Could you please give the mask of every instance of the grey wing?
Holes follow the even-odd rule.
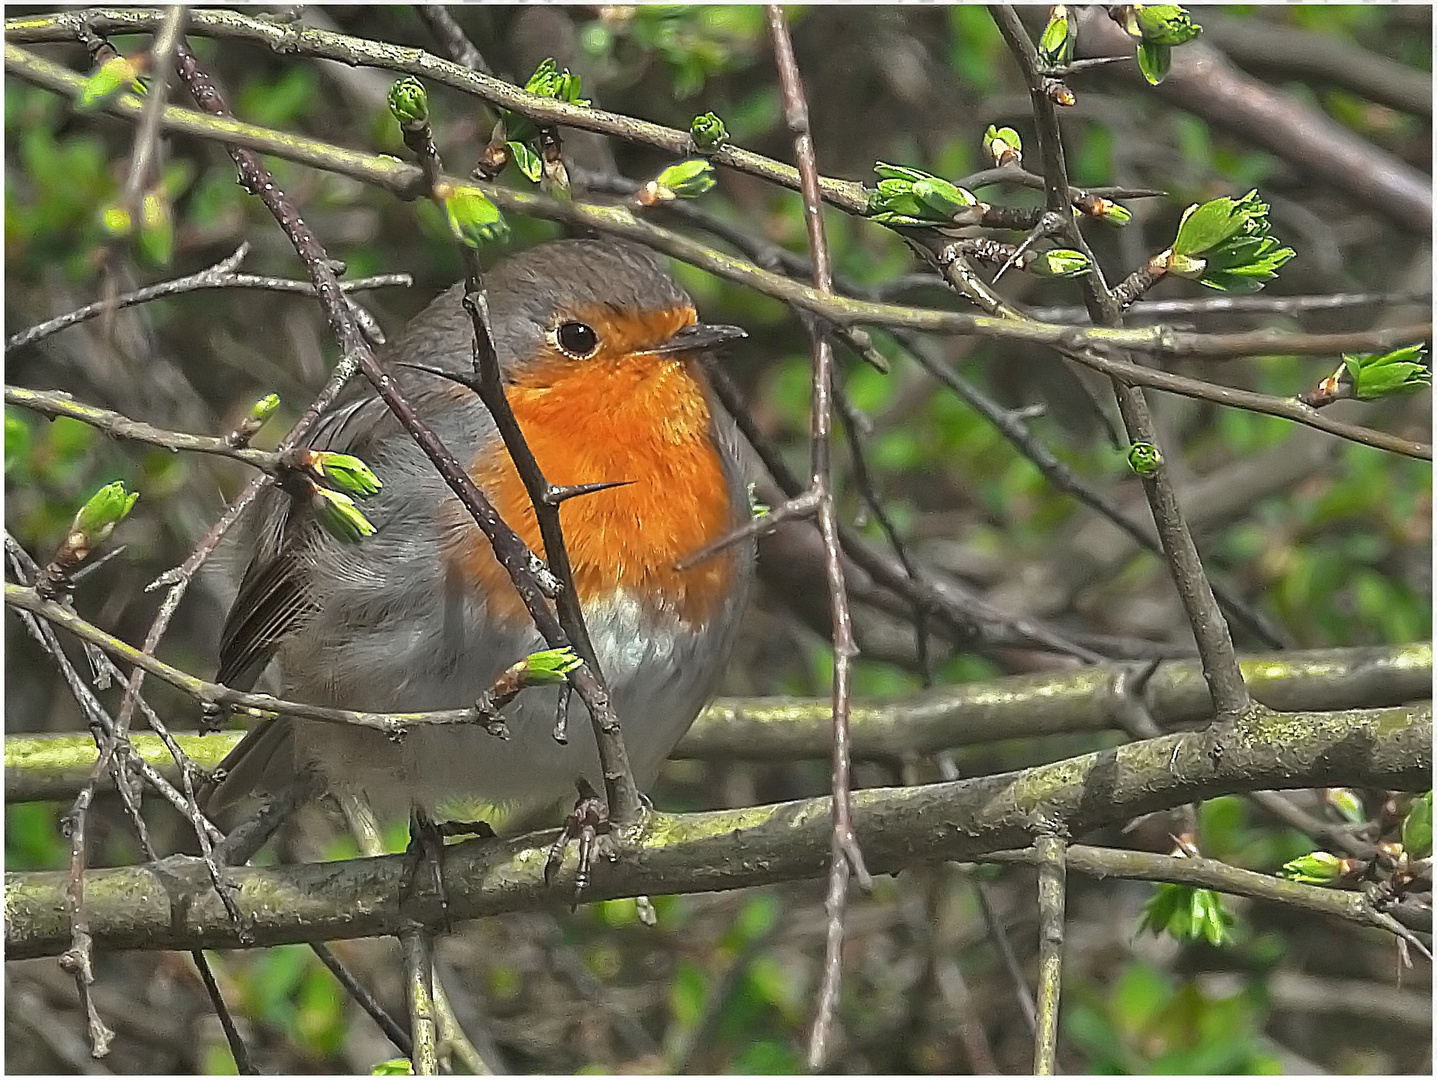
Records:
[[[220,636],[218,683],[245,691],[253,685],[273,657],[281,642],[317,609],[306,593],[300,553],[306,542],[306,532],[316,527],[305,510],[295,506],[287,494],[272,488],[261,495],[263,520],[258,537],[256,554],[247,567]],[[361,397],[319,418],[306,445],[327,448],[356,449],[345,445],[357,415],[374,407],[373,398]]]

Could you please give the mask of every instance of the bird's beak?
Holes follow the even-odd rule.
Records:
[[[648,351],[656,355],[686,354],[710,350],[727,343],[746,338],[748,333],[736,326],[691,323],[681,328],[664,343]]]

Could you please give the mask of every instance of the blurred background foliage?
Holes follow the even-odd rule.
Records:
[[[467,1018],[514,1071],[798,1071],[825,926],[819,882],[720,896],[657,898],[659,927],[647,929],[624,901],[487,920],[446,939],[442,952]],[[1427,967],[1396,976],[1390,941],[1258,904],[1234,904],[1242,932],[1223,950],[1136,932],[1148,886],[1072,878],[1060,1064],[1069,1072],[1429,1072],[1429,1030],[1405,1008],[1358,1008],[1359,991],[1426,1002]],[[1257,415],[1151,394],[1168,459],[1204,556],[1302,647],[1406,642],[1431,637],[1431,467]],[[1078,631],[1191,647],[1165,567],[1051,486],[986,422],[875,332],[891,375],[840,356],[879,492],[922,563],[1005,609]],[[250,241],[245,271],[302,277],[292,250],[216,144],[165,139],[161,186],[173,209],[173,255],[162,264],[107,234],[99,213],[121,195],[133,130],[10,77],[4,89],[6,334],[111,293],[204,268]],[[1189,202],[1262,188],[1276,233],[1299,252],[1268,294],[1429,290],[1431,241],[1312,181],[1300,164],[1255,149],[1110,70],[1074,78],[1079,104],[1062,115],[1073,182],[1162,188],[1170,198],[1134,200],[1129,228],[1087,230],[1112,279],[1164,246]],[[1033,138],[1027,95],[986,10],[962,6],[794,8],[793,31],[823,173],[870,182],[875,158],[953,177],[982,168],[981,132],[994,122]],[[7,356],[7,382],[73,394],[166,427],[220,434],[270,390],[285,401],[267,433],[288,427],[336,358],[316,305],[303,297],[239,290],[186,294],[83,325]],[[1000,957],[986,937],[969,876],[943,866],[884,880],[852,909],[838,1061],[843,1071],[1027,1071],[1030,1039]],[[760,7],[518,8],[487,5],[453,10],[495,71],[521,84],[545,55],[577,70],[596,105],[679,128],[712,109],[742,147],[791,160]],[[43,562],[87,494],[122,478],[142,499],[115,539],[127,549],[84,581],[77,602],[96,624],[138,642],[158,602],[143,586],[180,560],[245,478],[234,464],[118,443],[79,424],[6,410],[6,528]],[[342,179],[271,159],[269,165],[350,277],[406,270],[416,283],[360,297],[390,334],[461,272],[441,214]],[[395,1054],[306,949],[290,948],[216,956],[218,972],[266,1071],[365,1070]],[[405,154],[384,100],[390,76],[196,37],[190,40],[242,119],[368,150]],[[106,1065],[116,1071],[233,1071],[223,1039],[184,957],[101,956],[97,1000],[121,1035]],[[1016,345],[951,338],[939,343],[944,359],[1009,407],[1043,406],[1032,428],[1075,471],[1144,515],[1142,494],[1073,373],[1048,355]],[[749,329],[731,364],[756,419],[802,474],[807,466],[808,337],[783,305],[682,265],[673,267],[707,319]],[[755,601],[724,690],[744,694],[826,694],[831,658],[821,621],[771,575]],[[1431,72],[1431,7],[1245,6],[1193,11],[1241,43],[1245,26],[1310,31],[1404,69]],[[1414,168],[1431,171],[1431,100],[1403,109],[1361,98],[1339,77],[1244,53],[1243,65]],[[827,791],[827,766],[677,762],[654,794],[664,808],[693,809]],[[69,693],[15,620],[6,620],[6,723],[10,732],[82,728]],[[1266,872],[1313,844],[1225,798],[1202,808],[1203,851]],[[792,194],[723,170],[703,208],[770,243],[805,250],[799,199]],[[160,655],[208,677],[239,556],[226,550],[190,592]],[[886,287],[918,268],[893,232],[827,211],[838,275],[862,287]],[[915,692],[924,682],[903,633],[870,612],[855,687],[864,698]],[[1192,374],[1290,396],[1328,373],[1328,359],[1277,357],[1180,365]],[[436,137],[453,173],[478,158],[494,117],[474,99],[431,85]],[[304,8],[311,24],[441,52],[410,7]],[[57,804],[6,807],[7,869],[63,866]],[[1425,302],[1352,312],[1184,318],[1203,329],[1362,327],[1424,318]],[[960,653],[935,645],[939,684],[1068,664],[1026,646]],[[643,179],[670,162],[652,149],[567,131],[564,149],[573,165]],[[1037,941],[1031,872],[983,875],[1030,975]],[[955,756],[965,776],[1091,749],[1102,740],[1074,737],[979,746]],[[395,943],[359,940],[334,946],[402,1013]],[[7,1014],[7,1065],[22,1072],[72,1068],[62,1051]],[[1351,409],[1370,425],[1418,435],[1430,427],[1429,394]],[[94,866],[140,857],[117,808],[103,803],[94,823]],[[28,985],[78,1033],[72,986],[47,962],[21,966]],[[1001,291],[1024,304],[1075,305],[1076,286],[1008,275]],[[184,729],[195,718],[188,702],[150,683],[150,699]],[[513,219],[515,249],[560,234],[552,223]],[[843,483],[843,515],[881,543],[852,483]],[[341,857],[307,831],[285,840],[291,857]],[[1167,850],[1162,820],[1108,840]],[[953,298],[922,284],[894,297],[952,307]],[[1038,206],[1042,193],[1005,188],[986,197]],[[1169,279],[1152,297],[1198,296],[1194,284]],[[861,784],[899,782],[891,770],[862,766]],[[81,47],[42,50],[84,70]],[[148,47],[138,35],[112,41],[124,53]],[[176,826],[155,807],[157,836]]]

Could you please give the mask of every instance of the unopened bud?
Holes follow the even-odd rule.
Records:
[[[530,686],[563,683],[567,674],[581,666],[583,661],[570,646],[564,648],[545,650],[529,655],[521,664],[524,670],[524,678]]]
[[[1315,851],[1284,863],[1281,872],[1282,876],[1301,883],[1321,885],[1329,885],[1340,879],[1346,869],[1345,860],[1332,853],[1324,851]]]
[[[377,529],[364,515],[348,495],[316,484],[312,491],[312,505],[319,521],[335,538],[347,543],[357,543],[375,533]]]
[[[80,534],[86,546],[93,547],[104,541],[128,515],[139,496],[137,492],[127,492],[122,481],[115,481],[96,492],[77,513],[72,524],[72,533]]]
[[[1022,166],[1022,146],[1021,139],[1016,130],[1010,127],[999,128],[991,124],[984,135],[983,146],[985,152],[996,167],[1003,167],[1009,165]]]
[[[1053,249],[1038,254],[1028,267],[1029,272],[1045,277],[1068,278],[1080,276],[1089,272],[1092,267],[1087,257],[1081,252],[1071,249]]]
[[[429,106],[426,89],[420,80],[412,76],[408,76],[395,82],[390,89],[388,95],[388,104],[391,112],[402,128],[413,131],[422,128],[429,120]]]
[[[78,91],[78,108],[82,111],[91,111],[101,107],[126,90],[132,89],[144,66],[145,60],[143,54],[134,58],[118,55],[107,60],[84,80]]]
[[[497,206],[478,188],[466,185],[455,185],[445,182],[435,186],[435,196],[442,202],[453,235],[467,246],[478,248],[485,244],[502,242],[509,236],[509,228]]]
[[[1151,476],[1163,465],[1163,459],[1161,453],[1154,444],[1144,441],[1138,441],[1130,445],[1126,455],[1129,466],[1135,473],[1141,476]]]
[[[701,153],[710,153],[717,150],[729,141],[729,136],[725,124],[716,114],[711,111],[692,118],[689,131],[695,147]]]
[[[369,497],[378,493],[383,485],[375,473],[360,459],[352,455],[328,451],[310,452],[309,465],[313,472],[347,494],[362,497]]]

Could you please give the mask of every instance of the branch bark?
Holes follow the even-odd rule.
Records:
[[[1264,714],[1229,725],[1151,739],[1014,773],[908,788],[869,789],[853,794],[854,824],[864,837],[864,855],[872,871],[884,874],[925,862],[962,859],[1029,846],[1043,824],[1064,823],[1073,834],[1219,794],[1265,789],[1348,786],[1417,790],[1431,785],[1432,706],[1418,707],[1321,713]],[[445,915],[432,891],[414,890],[401,902],[406,872],[404,856],[232,871],[243,925],[230,921],[200,861],[174,857],[159,864],[88,871],[86,895],[96,948],[238,948],[304,941],[394,934],[416,920],[436,925]],[[618,864],[599,861],[586,894],[591,900],[736,888],[825,875],[831,850],[828,797],[768,806],[685,815],[652,814],[630,856]],[[504,840],[473,841],[446,848],[448,915],[456,920],[569,903],[573,881],[545,887],[543,871],[550,834]],[[68,947],[70,929],[64,906],[65,874],[7,874],[5,931],[7,958],[56,955]]]

